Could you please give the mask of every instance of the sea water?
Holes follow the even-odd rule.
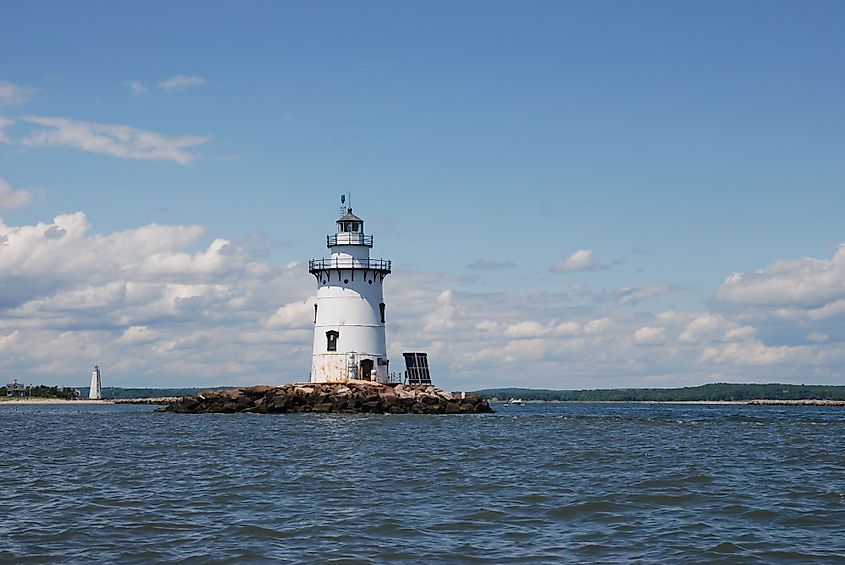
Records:
[[[103,405],[4,405],[0,405],[3,438],[0,442],[0,561],[20,563],[136,562],[244,563],[274,561],[284,563],[320,562],[543,563],[563,562],[616,563],[630,560],[651,563],[845,563],[845,409],[834,407],[782,407],[731,405],[601,404],[496,405],[493,415],[420,416],[330,415],[183,415],[156,413],[151,406]]]

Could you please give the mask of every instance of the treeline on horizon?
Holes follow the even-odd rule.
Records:
[[[643,388],[576,390],[559,390],[516,388],[506,388],[486,389],[474,391],[485,399],[503,401],[513,398],[525,400],[552,401],[616,401],[620,402],[643,401],[745,401],[759,399],[786,400],[845,400],[845,386],[830,385],[750,384],[713,383],[694,387],[670,388]]]
[[[226,390],[238,387],[203,387],[181,388],[135,388],[103,387],[101,393],[103,399],[129,399],[170,397],[193,396],[207,390]],[[83,387],[79,388],[41,385],[25,386],[19,397],[65,399],[72,400],[77,398],[88,399],[90,387]],[[0,398],[7,397],[7,390],[6,386],[0,386]]]
[[[226,390],[238,387],[197,387],[175,388],[136,388],[102,387],[102,397],[105,399],[125,399],[150,398],[193,396],[207,390]],[[90,386],[80,389],[83,398],[87,398],[90,390]]]
[[[55,398],[72,400],[78,397],[79,391],[72,387],[63,387],[55,386],[37,385],[35,386],[25,386],[24,390],[20,393],[20,397],[39,398]],[[0,386],[0,397],[5,397],[9,394],[6,386]]]

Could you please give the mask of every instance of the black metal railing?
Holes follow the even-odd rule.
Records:
[[[347,257],[345,258],[326,258],[309,260],[309,272],[313,274],[322,271],[334,269],[363,269],[387,273],[391,273],[391,261],[383,259],[356,259]]]
[[[373,247],[373,236],[361,233],[349,232],[346,232],[327,236],[327,247],[332,247],[338,245],[364,245],[369,247]]]

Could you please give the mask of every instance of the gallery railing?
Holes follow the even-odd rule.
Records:
[[[309,261],[309,272],[313,274],[322,271],[337,269],[352,269],[369,270],[387,273],[391,273],[391,261],[383,259],[359,259],[348,257],[343,258],[331,258],[313,259]]]
[[[372,247],[373,245],[373,236],[361,233],[346,232],[327,236],[327,247],[332,247],[338,245],[362,245]]]

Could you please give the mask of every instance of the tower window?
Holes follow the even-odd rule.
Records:
[[[348,284],[349,283],[349,279],[344,279],[344,284]]]
[[[329,330],[331,331],[326,332],[327,342],[327,351],[337,351],[337,341],[340,333],[334,330]]]
[[[380,315],[381,323],[384,324],[385,322],[385,303],[380,303],[379,307],[380,309]]]
[[[316,303],[314,306],[314,321],[315,325],[317,321],[317,314],[318,306]]]
[[[354,232],[358,232],[359,225],[356,223],[354,224],[352,224],[352,231]]]

